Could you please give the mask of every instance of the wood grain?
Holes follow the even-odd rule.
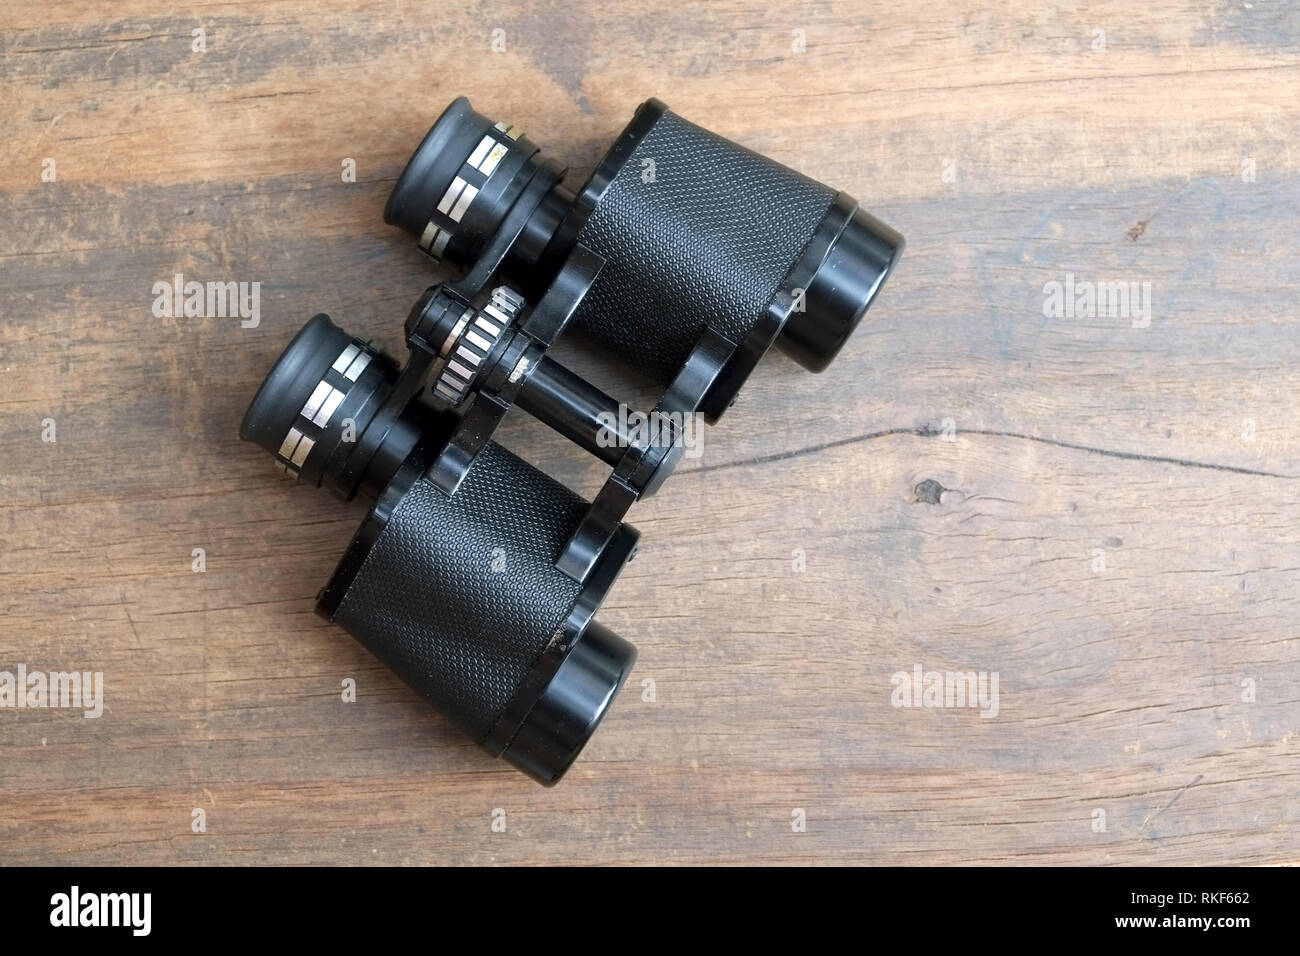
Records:
[[[192,7],[128,0],[115,4],[10,2],[0,12],[0,90],[7,120],[0,171],[0,493],[0,668],[102,670],[106,713],[0,709],[0,863],[1251,863],[1300,861],[1300,426],[1300,149],[1300,16],[1289,2],[1135,4],[800,2],[501,4],[215,3]],[[250,395],[292,332],[317,310],[395,350],[407,306],[435,276],[409,240],[381,223],[382,203],[406,156],[444,103],[463,91],[484,111],[517,122],[581,178],[645,96],[856,196],[909,238],[908,254],[866,323],[827,373],[812,377],[778,355],[766,360],[703,449],[631,517],[644,541],[601,616],[642,652],[632,683],[563,785],[547,791],[481,754],[312,606],[361,513],[275,477],[266,458],[234,434]],[[179,272],[198,280],[261,281],[261,321],[154,318],[152,284]],[[925,669],[999,673],[999,714],[892,706],[892,674]],[[1044,317],[1044,286],[1069,274],[1088,281],[1151,282],[1151,320]],[[600,466],[523,416],[511,415],[502,441],[589,495],[604,477]],[[563,357],[612,393],[644,405],[653,389],[568,344]],[[358,703],[340,701],[342,678],[358,680]],[[205,809],[207,833],[191,833],[192,809]],[[357,183],[340,181],[343,159],[356,160]],[[206,573],[191,571],[192,549],[206,549]]]

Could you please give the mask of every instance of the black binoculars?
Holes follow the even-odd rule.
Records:
[[[565,171],[511,124],[491,122],[461,97],[447,108],[420,144],[393,189],[383,216],[416,238],[425,254],[460,271],[457,279],[427,288],[405,319],[408,360],[400,364],[318,314],[301,330],[270,372],[244,418],[240,434],[274,455],[284,472],[349,499],[359,495],[373,504],[317,602],[318,613],[345,628],[479,743],[547,785],[558,781],[592,734],[635,661],[635,648],[593,619],[639,536],[623,519],[636,499],[656,492],[680,459],[699,420],[715,423],[773,344],[812,371],[825,369],[860,321],[902,252],[903,239],[850,198],[678,117],[657,100],[646,101],[577,193],[563,186]],[[490,440],[510,406],[517,405],[611,466],[603,487],[589,502]],[[664,386],[655,409],[634,416],[620,403],[546,354],[569,329]]]

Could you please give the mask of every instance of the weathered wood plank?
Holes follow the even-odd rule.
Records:
[[[0,708],[0,862],[918,862],[1296,862],[1300,681],[1295,624],[1300,606],[1300,431],[1296,424],[1300,272],[1300,22],[1289,3],[1050,6],[958,3],[923,12],[888,3],[488,5],[223,4],[198,10],[127,0],[107,16],[93,4],[8,4],[0,14],[0,86],[9,122],[0,173],[0,494],[0,666],[103,671],[105,715]],[[871,317],[830,370],[811,377],[780,356],[767,360],[705,445],[634,518],[644,543],[601,615],[642,651],[632,684],[563,786],[547,792],[480,754],[347,636],[313,617],[313,599],[359,520],[358,510],[285,483],[234,433],[249,396],[292,332],[318,310],[396,350],[407,305],[437,275],[379,213],[404,159],[443,103],[463,91],[484,110],[517,122],[581,177],[645,96],[857,195],[909,237],[909,251]],[[261,321],[154,318],[152,284],[173,276],[261,282]],[[893,706],[893,675],[923,670],[998,672],[998,713]],[[1150,316],[1045,317],[1045,286],[1075,280],[1150,283]],[[544,428],[513,414],[502,440],[588,494],[603,471]],[[569,342],[563,357],[612,393],[646,405],[651,387]],[[359,703],[339,701],[342,678],[358,679]],[[189,832],[193,808],[206,810],[208,833]],[[340,181],[343,159],[356,159],[358,183]],[[191,572],[191,549],[206,549],[207,572]],[[507,833],[489,829],[495,807],[508,812]],[[57,443],[40,441],[44,418],[57,421]]]

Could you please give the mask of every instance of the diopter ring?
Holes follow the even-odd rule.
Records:
[[[435,261],[440,261],[459,224],[477,196],[523,131],[518,127],[499,122],[480,140],[448,187],[427,224],[419,240],[419,247]]]

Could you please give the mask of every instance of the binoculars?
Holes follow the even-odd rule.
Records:
[[[903,238],[847,196],[676,116],[657,100],[647,100],[577,192],[564,186],[565,171],[514,126],[479,115],[462,96],[445,109],[414,153],[388,199],[383,218],[413,236],[427,256],[456,270],[458,278],[427,288],[405,319],[406,360],[402,363],[317,315],[296,335],[268,375],[245,415],[239,434],[272,454],[286,474],[371,507],[316,604],[320,616],[339,624],[485,748],[547,785],[557,782],[591,736],[635,662],[634,646],[594,620],[606,593],[636,549],[639,533],[623,519],[636,499],[656,492],[675,468],[698,421],[717,422],[768,349],[776,346],[812,372],[826,368],[860,321],[902,252]],[[611,467],[604,484],[589,502],[491,440],[496,427],[515,404]],[[570,330],[664,387],[652,411],[629,417],[625,406],[546,354]]]

